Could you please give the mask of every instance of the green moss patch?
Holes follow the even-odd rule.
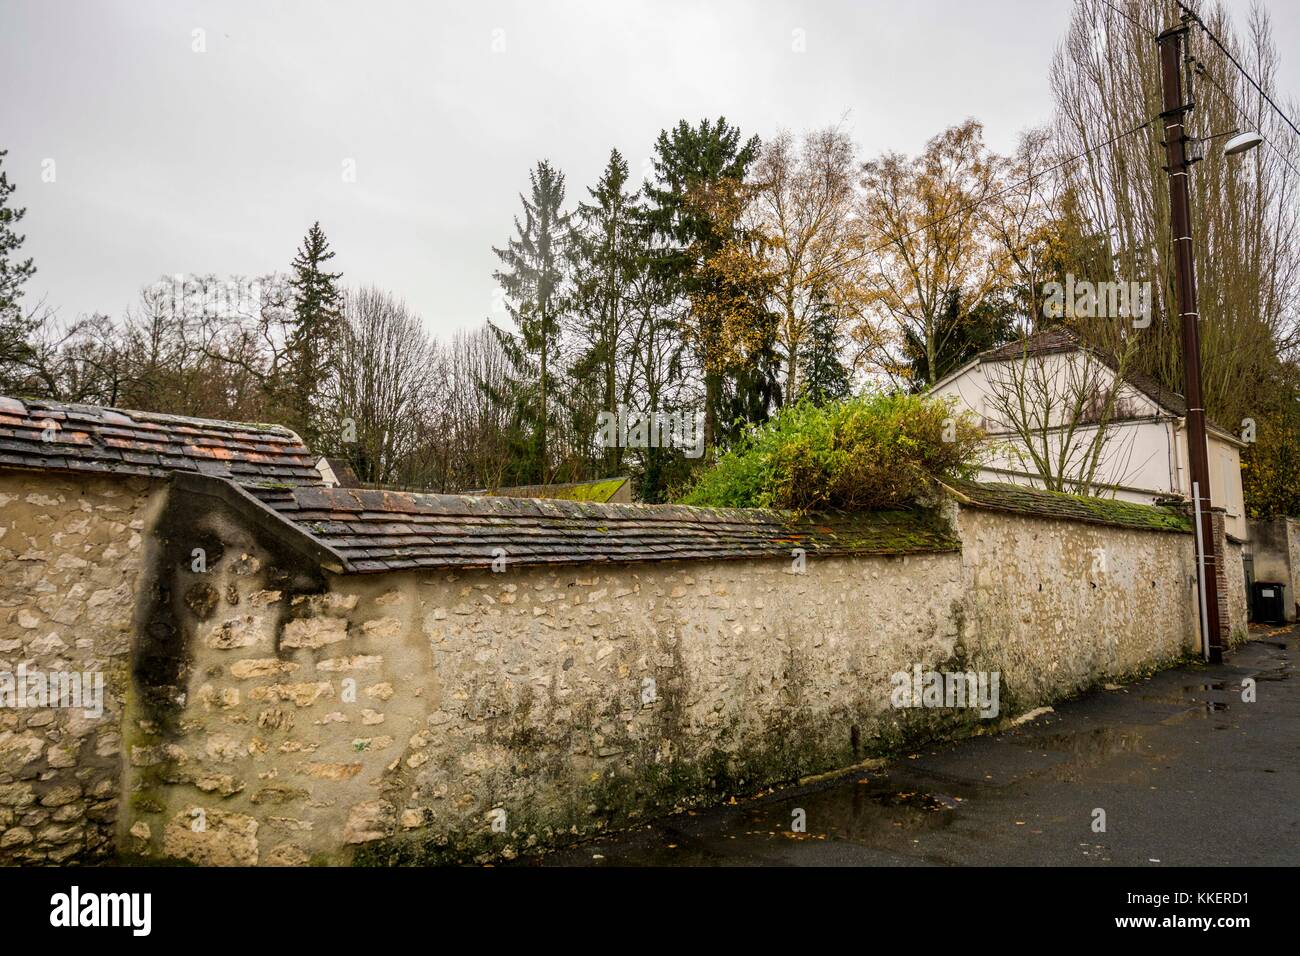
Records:
[[[1168,507],[1147,505],[1113,499],[1067,494],[1005,483],[986,483],[950,478],[943,483],[964,503],[979,508],[1143,530],[1193,533],[1193,524],[1185,513]]]

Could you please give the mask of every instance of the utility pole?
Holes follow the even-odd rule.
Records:
[[[1189,199],[1186,118],[1192,107],[1184,101],[1182,78],[1182,47],[1189,29],[1187,21],[1158,35],[1163,97],[1163,120],[1169,182],[1172,234],[1174,249],[1177,307],[1181,319],[1189,465],[1193,491],[1193,513],[1198,523],[1195,545],[1202,618],[1202,639],[1211,663],[1221,663],[1223,650],[1219,611],[1219,599],[1211,504],[1207,438],[1202,391],[1199,322]]]

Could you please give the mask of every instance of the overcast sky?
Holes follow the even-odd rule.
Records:
[[[39,272],[28,289],[70,318],[95,310],[120,315],[142,285],[171,273],[255,274],[286,268],[311,221],[322,222],[348,284],[375,283],[404,297],[439,334],[480,323],[492,310],[493,246],[507,239],[530,166],[547,157],[568,175],[570,205],[580,200],[616,145],[640,177],[656,132],[680,119],[725,116],[749,135],[822,126],[844,117],[864,154],[916,150],[933,134],[972,115],[984,123],[990,145],[1008,151],[1022,128],[1047,121],[1052,111],[1047,68],[1073,8],[1070,0],[811,0],[807,2],[521,2],[517,3],[247,2],[0,0],[0,142],[16,202],[29,208],[22,227]],[[1286,95],[1300,91],[1300,2],[1264,0],[1274,19]],[[42,183],[42,167],[51,159],[55,181]],[[195,52],[195,29],[204,31],[205,52]],[[1228,3],[1241,22],[1246,0]],[[355,182],[343,177],[347,161],[355,163]]]

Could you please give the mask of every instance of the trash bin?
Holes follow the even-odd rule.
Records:
[[[1285,585],[1281,583],[1256,581],[1253,586],[1252,599],[1253,618],[1256,622],[1286,624],[1284,596]]]

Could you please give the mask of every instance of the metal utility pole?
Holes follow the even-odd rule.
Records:
[[[1194,501],[1193,513],[1198,523],[1195,541],[1204,645],[1211,663],[1221,663],[1223,647],[1219,613],[1219,598],[1211,506],[1208,449],[1202,392],[1198,310],[1189,200],[1186,119],[1192,104],[1184,102],[1182,75],[1182,45],[1190,27],[1185,23],[1162,32],[1157,38],[1160,55],[1163,101],[1163,120],[1169,182],[1172,234],[1174,249],[1177,303],[1182,331],[1188,453]]]

